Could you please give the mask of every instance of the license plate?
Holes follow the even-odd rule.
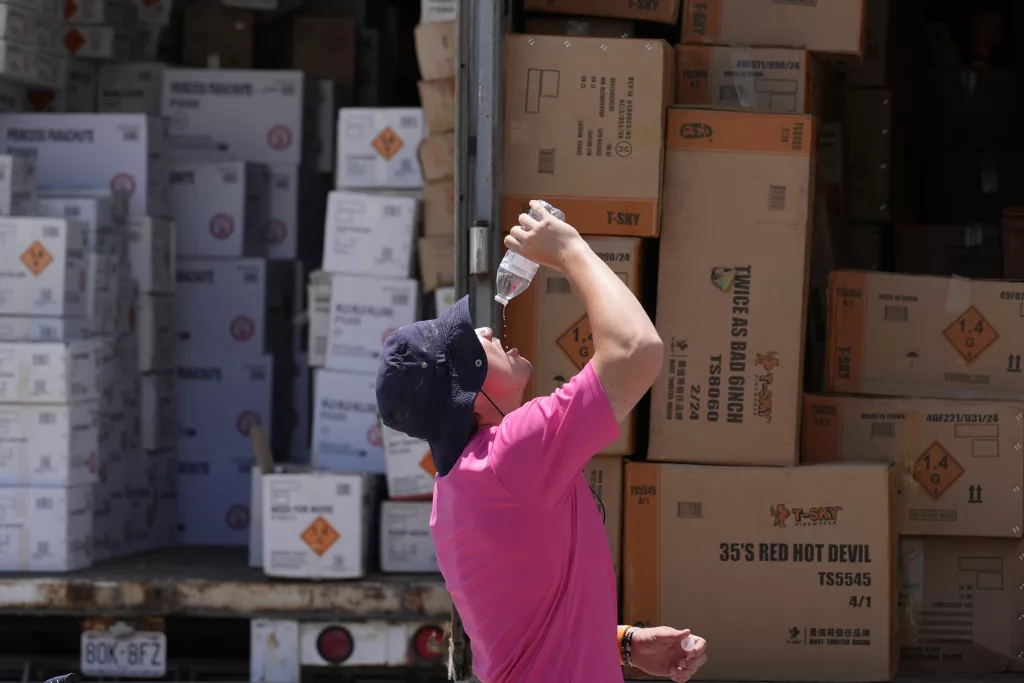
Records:
[[[166,675],[166,663],[167,641],[165,633],[156,632],[135,632],[122,636],[117,636],[105,631],[83,631],[81,638],[81,669],[83,674],[89,676],[156,678],[160,678]]]

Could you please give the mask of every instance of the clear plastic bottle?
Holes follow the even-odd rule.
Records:
[[[539,268],[539,264],[508,249],[505,254],[499,266],[496,281],[496,293],[494,299],[504,307],[509,301],[527,289],[531,283]],[[564,221],[565,217],[564,213],[544,200],[538,200],[546,210],[558,219]],[[540,216],[531,208],[528,214],[536,220],[540,220]]]

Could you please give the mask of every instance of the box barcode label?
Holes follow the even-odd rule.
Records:
[[[223,174],[223,182],[226,184],[235,184],[238,180],[238,175],[235,171],[230,171]]]
[[[571,294],[571,286],[569,282],[566,278],[549,278],[546,282],[546,293],[551,294]]]
[[[702,517],[702,502],[677,502],[677,518],[684,519],[694,519]]]
[[[258,282],[258,274],[255,272],[244,272],[243,275],[243,283],[248,284],[253,284]]]
[[[405,293],[392,293],[392,305],[397,306],[403,306],[408,305],[409,301],[409,296]]]
[[[32,359],[32,366],[49,366],[49,354],[33,354]]]
[[[57,419],[55,413],[47,411],[40,413],[39,418],[39,424],[44,425],[52,425],[56,423]]]
[[[399,217],[401,214],[401,207],[394,205],[385,205],[383,209],[383,215],[389,217]]]
[[[399,173],[405,173],[407,172],[410,173],[414,171],[411,160],[407,159],[402,159],[399,165]]]
[[[391,261],[393,258],[393,251],[391,247],[383,247],[381,251],[381,256],[382,260],[387,261]]]
[[[70,205],[65,207],[65,216],[71,218],[75,218],[79,217],[81,213],[79,207],[74,205]]]
[[[350,483],[338,483],[336,489],[336,494],[340,496],[349,496],[352,492]]]
[[[539,148],[538,163],[538,173],[554,174],[555,170],[555,148]]]
[[[778,211],[784,210],[786,206],[786,198],[787,188],[783,186],[770,185],[769,192],[769,210]]]
[[[37,543],[36,557],[49,555],[49,543],[46,541],[41,541]]]
[[[123,139],[125,141],[139,141],[139,130],[132,128],[134,129],[129,129],[124,132]]]
[[[60,233],[60,228],[56,226],[44,226],[42,231],[44,238],[54,238],[59,237]]]
[[[415,116],[403,116],[405,117],[400,117],[399,126],[405,128],[409,128],[416,127],[419,122],[419,118]]]
[[[53,499],[48,497],[39,497],[36,502],[36,509],[43,510],[48,510],[53,509]]]
[[[882,422],[871,422],[871,438],[896,438],[896,422],[884,421]]]
[[[884,311],[884,320],[894,322],[907,322],[909,317],[909,309],[905,306],[900,306],[886,305]]]

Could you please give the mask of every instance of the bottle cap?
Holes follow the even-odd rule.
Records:
[[[509,300],[500,294],[496,294],[494,297],[494,300],[503,306],[506,306]]]
[[[681,644],[683,651],[689,651],[694,649],[696,644],[695,640],[692,635],[688,635],[682,640]]]

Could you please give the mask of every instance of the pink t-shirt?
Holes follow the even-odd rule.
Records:
[[[475,673],[483,683],[622,683],[622,676],[616,643],[617,603],[613,566],[602,519],[582,471],[587,461],[620,434],[607,397],[590,364],[550,396],[534,399],[505,417],[500,426],[478,430],[449,474],[436,479],[431,526],[439,564],[472,645]]]

